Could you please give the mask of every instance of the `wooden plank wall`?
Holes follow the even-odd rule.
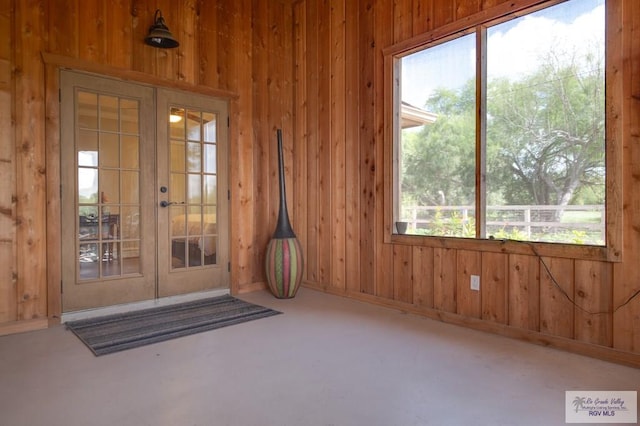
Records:
[[[45,326],[47,319],[60,313],[59,254],[55,248],[58,238],[59,186],[59,147],[45,142],[47,128],[54,132],[58,125],[56,115],[57,84],[55,72],[51,73],[42,58],[105,74],[124,75],[144,82],[180,89],[201,90],[231,95],[230,155],[232,292],[236,293],[265,287],[263,254],[276,222],[277,182],[276,129],[283,128],[288,181],[293,179],[293,71],[292,8],[290,0],[240,0],[215,2],[202,0],[0,0],[0,178],[4,184],[0,187],[0,334]],[[168,26],[180,43],[178,49],[166,50],[153,48],[143,43],[157,8],[161,10]],[[53,239],[52,249],[47,252],[47,238]]]
[[[45,146],[45,123],[55,130],[56,116],[46,117],[46,99],[54,99],[52,75],[45,75],[41,52],[64,56],[107,72],[114,68],[147,76],[152,83],[175,87],[200,87],[232,92],[230,148],[232,291],[241,292],[264,287],[263,253],[274,227],[277,213],[277,159],[275,151],[275,129],[283,128],[288,196],[293,226],[305,249],[305,286],[419,313],[441,320],[640,366],[640,296],[624,303],[640,289],[640,123],[640,37],[640,5],[635,0],[609,0],[625,19],[622,28],[612,30],[624,65],[615,74],[621,80],[623,105],[615,105],[624,154],[622,193],[624,230],[623,261],[614,263],[561,256],[538,257],[521,251],[492,252],[388,242],[384,220],[385,161],[384,76],[383,48],[444,27],[460,27],[476,13],[490,19],[496,8],[504,9],[515,0],[245,0],[223,1],[189,0],[0,0],[0,36],[0,177],[5,182],[0,191],[0,333],[12,325],[50,317],[56,306],[56,253],[47,252],[46,238],[56,234],[48,209],[56,212],[55,167],[46,167],[57,146]],[[157,7],[161,9],[171,31],[182,42],[178,50],[157,50],[142,43]],[[468,291],[469,275],[481,276],[481,293]]]
[[[27,321],[45,318],[47,314],[46,257],[46,208],[44,196],[46,192],[46,175],[44,135],[44,73],[40,53],[44,45],[44,39],[41,34],[44,23],[44,4],[40,2],[32,2],[29,9],[16,7],[13,22],[13,57],[14,73],[12,77],[15,89],[14,106],[15,131],[16,237],[16,273],[17,317]]]
[[[624,250],[622,263],[508,252],[500,253],[389,242],[384,233],[384,165],[388,154],[384,147],[384,98],[383,48],[443,27],[460,28],[476,14],[488,19],[518,3],[502,0],[301,0],[294,3],[295,131],[295,136],[305,143],[296,153],[296,225],[300,226],[306,257],[306,286],[419,313],[434,318],[640,366],[640,295],[623,304],[640,289],[640,126],[634,117],[640,116],[640,38],[635,36],[640,29],[640,4],[631,0],[608,0],[626,19],[622,28],[610,29],[615,46],[623,46],[624,67],[616,78],[623,78],[624,104],[613,107],[625,118],[619,123],[624,152],[623,194],[624,204]],[[481,276],[481,292],[469,291],[469,275]]]
[[[16,260],[15,249],[15,157],[13,143],[1,143],[0,148],[0,193],[0,323],[11,321],[17,317],[17,295],[15,287]],[[13,141],[12,113],[11,49],[11,0],[0,0],[0,141]]]
[[[626,0],[622,12],[624,17],[623,32],[628,38],[622,53],[626,57],[622,71],[624,84],[624,104],[622,108],[624,116],[622,125],[626,139],[624,146],[624,171],[623,188],[624,208],[624,250],[625,262],[614,265],[613,290],[613,304],[617,310],[613,318],[613,327],[615,332],[613,336],[614,347],[633,352],[640,352],[640,302],[634,300],[626,305],[629,295],[637,291],[640,286],[640,219],[640,119],[640,39],[640,3]]]

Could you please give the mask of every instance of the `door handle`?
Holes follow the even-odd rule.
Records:
[[[182,204],[186,204],[183,202],[169,202],[165,200],[164,200],[160,202],[160,206],[165,208],[171,205]]]

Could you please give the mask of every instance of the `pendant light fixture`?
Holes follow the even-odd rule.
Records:
[[[179,46],[179,42],[175,39],[167,27],[161,12],[159,8],[155,13],[154,18],[154,24],[150,27],[149,32],[145,39],[145,43],[151,46],[159,48],[174,48]]]

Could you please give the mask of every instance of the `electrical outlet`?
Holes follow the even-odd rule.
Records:
[[[470,286],[471,290],[475,290],[478,291],[480,290],[480,276],[476,275],[471,275],[470,282]]]

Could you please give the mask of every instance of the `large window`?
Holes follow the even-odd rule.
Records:
[[[605,163],[605,0],[570,0],[505,21],[483,25],[394,56],[394,139],[393,210],[394,232],[438,237],[489,238],[602,246],[606,244],[605,223],[606,168]]]

